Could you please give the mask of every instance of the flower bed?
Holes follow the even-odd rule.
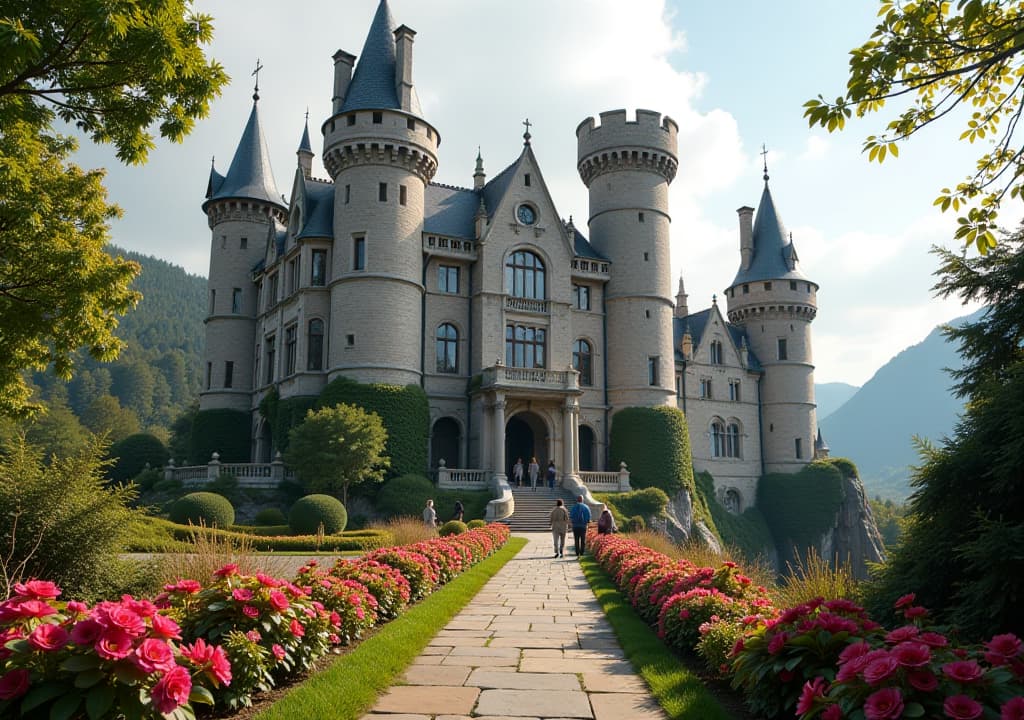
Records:
[[[89,606],[76,601],[59,601],[60,591],[53,583],[35,580],[15,586],[15,594],[0,604],[0,715],[67,720],[75,716],[99,720],[118,717],[192,719],[194,702],[233,708],[251,704],[253,695],[294,677],[334,647],[356,641],[372,624],[396,617],[411,597],[421,597],[506,544],[510,533],[505,525],[494,524],[459,535],[416,544],[417,551],[394,547],[354,561],[340,561],[329,571],[307,564],[293,582],[260,574],[245,576],[229,564],[204,583],[186,578],[169,585],[153,600],[129,598]],[[401,573],[408,568],[415,577],[415,594],[412,581]]]

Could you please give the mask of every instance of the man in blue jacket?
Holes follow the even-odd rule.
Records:
[[[587,527],[591,519],[591,513],[589,508],[584,502],[583,496],[577,496],[577,501],[570,512],[570,517],[574,539],[576,557],[581,556],[585,550],[585,539]]]

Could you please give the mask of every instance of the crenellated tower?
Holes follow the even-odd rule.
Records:
[[[612,262],[612,272],[606,290],[607,340],[607,382],[608,400],[613,412],[628,406],[651,406],[675,403],[672,322],[674,308],[670,272],[670,224],[668,188],[677,170],[677,125],[672,119],[648,110],[636,110],[636,120],[629,121],[625,110],[600,113],[600,126],[591,117],[581,123],[576,130],[578,145],[578,171],[589,192],[589,240],[596,250]]]
[[[212,236],[208,282],[208,314],[205,321],[206,339],[203,389],[200,394],[200,410],[227,408],[249,412],[252,408],[254,348],[256,343],[257,292],[252,280],[253,267],[264,257],[268,235],[273,227],[285,221],[287,211],[274,180],[267,147],[259,122],[258,89],[253,96],[253,107],[226,175],[222,175],[211,166],[206,198],[202,208],[207,217]]]
[[[341,374],[363,382],[420,383],[422,346],[419,308],[423,296],[422,245],[425,188],[436,171],[439,136],[435,128],[424,120],[412,81],[412,50],[415,33],[404,25],[396,29],[386,0],[381,0],[357,64],[354,56],[339,50],[335,55],[334,114],[321,126],[324,137],[323,162],[335,185],[330,334],[329,379]]]
[[[774,206],[765,169],[765,184],[755,219],[753,207],[739,207],[741,263],[737,275],[727,290],[729,321],[744,328],[751,348],[759,360],[764,372],[760,385],[762,446],[765,472],[795,472],[814,458],[816,426],[811,325],[817,313],[816,296],[818,285],[801,274],[794,244]]]

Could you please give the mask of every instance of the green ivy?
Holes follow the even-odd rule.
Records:
[[[422,388],[416,385],[363,384],[340,376],[325,387],[316,402],[315,408],[332,406],[342,403],[352,404],[379,415],[388,433],[388,438],[385,453],[391,460],[389,473],[392,477],[408,474],[422,474],[428,466],[427,452],[429,437],[429,407],[426,394]]]
[[[782,563],[788,558],[805,556],[808,549],[816,545],[824,533],[832,527],[838,510],[844,498],[842,463],[826,460],[812,462],[795,474],[777,473],[765,475],[758,485],[757,503],[776,541]]]
[[[318,396],[298,396],[281,399],[276,388],[266,394],[259,406],[260,413],[269,422],[273,445],[276,450],[284,454],[288,447],[290,431],[304,420],[307,412],[317,406]]]
[[[610,441],[612,466],[624,460],[630,472],[630,484],[638,488],[655,487],[662,490],[671,497],[684,488],[693,493],[694,489],[692,464],[687,425],[683,413],[679,409],[666,406],[653,407],[628,407],[616,413],[613,418]]]
[[[771,531],[764,516],[757,507],[749,508],[739,515],[734,515],[718,502],[714,489],[714,481],[712,475],[706,471],[695,474],[696,487],[707,504],[715,526],[723,542],[739,549],[748,560],[753,560],[760,556],[766,556],[775,546]]]
[[[209,462],[213,452],[217,452],[221,462],[232,463],[250,462],[250,434],[251,418],[248,412],[229,409],[200,410],[195,417],[192,428],[190,446],[190,461],[195,464],[204,464]]]

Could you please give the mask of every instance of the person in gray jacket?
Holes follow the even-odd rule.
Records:
[[[554,546],[554,558],[563,557],[566,537],[570,522],[569,515],[561,499],[557,499],[555,505],[550,514],[550,522]]]

